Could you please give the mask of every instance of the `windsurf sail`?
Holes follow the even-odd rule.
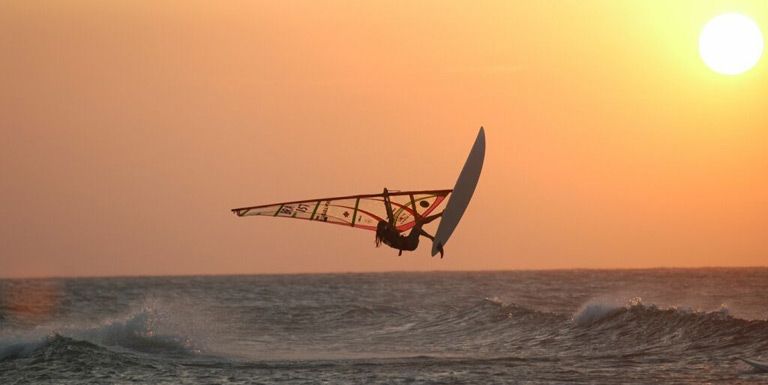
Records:
[[[385,202],[385,193],[357,195],[286,202],[231,209],[238,217],[251,216],[267,216],[300,219],[334,224],[375,231],[379,221],[388,221],[388,217]],[[425,191],[397,191],[386,194],[392,205],[395,227],[400,232],[408,231],[415,225],[416,219],[441,212],[444,208],[442,204],[453,190],[427,190]]]

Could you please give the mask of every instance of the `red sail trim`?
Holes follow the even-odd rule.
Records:
[[[417,215],[414,209],[409,208],[406,204],[402,204],[395,202],[390,202],[392,205],[402,209],[408,214],[415,218]],[[435,195],[435,203],[428,210],[421,214],[418,214],[418,216],[425,216],[435,208],[445,197],[441,195]],[[335,207],[340,207],[348,209],[354,209],[353,207],[349,206],[335,205],[331,205]],[[369,213],[368,214],[380,220],[384,219]],[[275,205],[267,205],[266,207],[273,206]],[[365,211],[357,209],[358,211],[365,212]],[[286,206],[291,203],[285,203]]]
[[[435,210],[445,198],[445,196],[436,196],[435,202],[426,210],[420,216],[424,217],[429,216],[429,214]],[[396,228],[399,232],[403,232],[409,230],[415,226],[415,220],[405,224],[397,227]]]

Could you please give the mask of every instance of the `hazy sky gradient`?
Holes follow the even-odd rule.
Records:
[[[742,265],[768,264],[768,67],[765,56],[755,69],[734,78],[713,73],[699,60],[697,35],[708,19],[725,11],[744,12],[768,32],[768,2],[762,1],[499,1],[477,2],[308,1],[220,2],[175,1],[6,1],[0,4],[0,195],[0,276],[264,273],[346,271]],[[451,188],[480,125],[486,126],[488,148],[484,172],[470,208],[447,247],[445,260],[429,258],[428,247],[398,258],[395,250],[374,247],[373,232],[272,218],[236,218],[228,209],[247,205],[394,189]]]

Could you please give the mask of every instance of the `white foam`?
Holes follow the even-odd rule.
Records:
[[[41,325],[32,330],[14,331],[6,331],[0,337],[0,360],[12,357],[27,357],[50,341],[53,336],[57,335],[106,347],[119,348],[148,353],[185,354],[201,353],[204,344],[191,337],[194,333],[194,327],[188,325],[196,323],[174,312],[163,311],[153,303],[141,305],[138,309],[123,316],[104,320],[100,322],[84,321]],[[179,322],[174,318],[182,318]]]
[[[161,317],[154,308],[146,308],[123,319],[108,320],[96,327],[77,330],[62,331],[62,335],[69,336],[105,346],[117,346],[143,352],[153,352],[192,353],[201,351],[188,336],[181,335],[162,330],[169,327],[160,328]]]
[[[615,314],[625,308],[623,305],[612,301],[606,302],[589,302],[581,306],[581,307],[573,316],[572,320],[579,326],[587,326],[605,318]]]

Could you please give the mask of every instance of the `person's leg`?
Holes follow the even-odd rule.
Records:
[[[434,236],[433,236],[422,229],[419,228],[419,234],[429,239],[434,242],[435,240]],[[442,246],[443,245],[438,243],[437,247],[442,259],[444,255],[444,251]]]
[[[419,222],[423,225],[431,222],[441,217],[443,213],[442,212],[437,214],[436,214],[422,218]]]

